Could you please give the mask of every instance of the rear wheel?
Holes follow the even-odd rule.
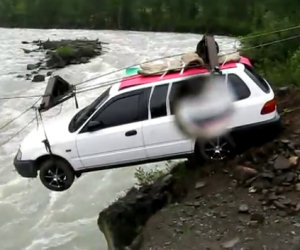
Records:
[[[75,177],[74,172],[70,166],[64,161],[60,159],[58,159],[52,158],[54,159],[49,159],[42,163],[39,173],[40,179],[44,186],[53,191],[62,191],[66,190],[71,186],[73,182]]]
[[[226,137],[219,137],[217,138],[205,141],[198,143],[200,144],[198,147],[200,152],[199,152],[202,157],[207,160],[214,160],[219,161],[227,159],[231,157],[235,154],[235,147],[233,141]]]

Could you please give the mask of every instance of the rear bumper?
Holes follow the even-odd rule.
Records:
[[[275,118],[267,121],[262,122],[235,128],[231,131],[231,135],[234,141],[238,146],[238,147],[242,147],[244,150],[243,146],[247,147],[249,146],[253,146],[261,144],[271,140],[277,136],[281,129],[281,120],[279,114],[277,114]]]
[[[17,160],[17,155],[14,160],[14,165],[17,172],[23,177],[29,178],[33,178],[37,177],[37,170],[35,166],[34,161],[23,161]]]

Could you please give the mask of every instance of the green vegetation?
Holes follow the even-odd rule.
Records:
[[[299,24],[300,16],[299,8],[300,2],[293,0],[216,0],[212,1],[206,0],[102,0],[11,0],[0,0],[0,26],[5,27],[56,28],[76,28],[109,29],[186,32],[223,34],[231,36],[243,36],[250,34],[274,30]],[[298,84],[300,72],[298,65],[300,58],[299,39],[246,52],[255,61],[255,66],[269,79],[275,84]],[[300,33],[300,29],[244,41],[244,46],[249,47],[262,43],[284,38]]]
[[[171,169],[171,167],[169,166],[165,169],[152,169],[148,171],[147,171],[140,167],[136,169],[136,171],[134,175],[138,182],[137,185],[142,186],[151,184],[161,177],[169,173]]]
[[[54,28],[85,28],[108,29],[117,29],[159,31],[198,32],[208,32],[237,35],[243,35],[257,29],[263,21],[262,13],[275,10],[282,11],[282,7],[286,10],[285,15],[289,10],[295,12],[298,6],[291,0],[287,1],[293,3],[290,9],[286,1],[274,0],[267,0],[263,1],[253,0],[217,0],[213,1],[203,0],[120,0],[48,0],[0,0],[0,26],[17,27]]]
[[[73,47],[69,46],[62,46],[60,47],[56,50],[56,51],[59,56],[63,58],[68,58],[73,56],[74,55],[74,51]]]

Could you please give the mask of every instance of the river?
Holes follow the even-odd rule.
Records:
[[[89,173],[76,180],[70,189],[62,193],[52,192],[43,187],[38,178],[30,180],[22,178],[14,171],[13,160],[19,143],[29,130],[35,128],[36,124],[34,122],[29,128],[21,133],[8,143],[0,148],[0,250],[32,250],[51,249],[106,250],[105,240],[97,226],[97,219],[99,212],[120,196],[136,182],[134,178],[135,167]],[[43,94],[47,83],[32,83],[16,76],[27,74],[26,64],[33,63],[44,56],[40,53],[25,54],[21,48],[33,49],[32,45],[21,44],[22,41],[80,38],[97,39],[108,42],[106,54],[96,58],[87,64],[76,65],[54,72],[72,83],[76,83],[119,68],[149,59],[180,53],[186,51],[193,51],[201,36],[196,34],[156,33],[123,31],[69,30],[9,29],[0,28],[0,96],[27,95]],[[12,118],[19,115],[22,111],[31,106],[35,99],[19,99],[0,101],[0,127]],[[28,112],[14,123],[0,131],[0,145],[22,128],[34,117],[34,112]],[[78,99],[80,106],[88,104],[104,90],[99,89],[79,95]],[[46,114],[47,120],[56,115],[63,115],[66,111],[74,109],[74,100],[69,100],[62,108],[60,113],[59,107]],[[229,38],[218,37],[221,48],[226,49],[231,47],[234,40]],[[164,163],[159,164],[147,164],[145,168],[163,167]],[[97,83],[98,79],[85,85]]]

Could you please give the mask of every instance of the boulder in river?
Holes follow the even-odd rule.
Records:
[[[27,70],[34,70],[39,68],[40,64],[38,63],[36,64],[28,64],[27,66]]]
[[[43,75],[37,74],[39,75],[35,75],[32,80],[32,82],[41,82],[45,81],[45,75]]]
[[[27,70],[42,70],[62,68],[66,66],[71,64],[75,64],[88,63],[90,59],[102,54],[102,45],[103,43],[98,40],[77,39],[75,40],[69,40],[49,41],[51,40],[44,41],[38,40],[31,43],[35,46],[39,46],[36,48],[31,50],[27,49],[22,50],[27,54],[37,52],[45,52],[45,59],[35,64],[27,64]],[[42,81],[42,76],[37,76],[36,80],[34,79],[33,81]]]

